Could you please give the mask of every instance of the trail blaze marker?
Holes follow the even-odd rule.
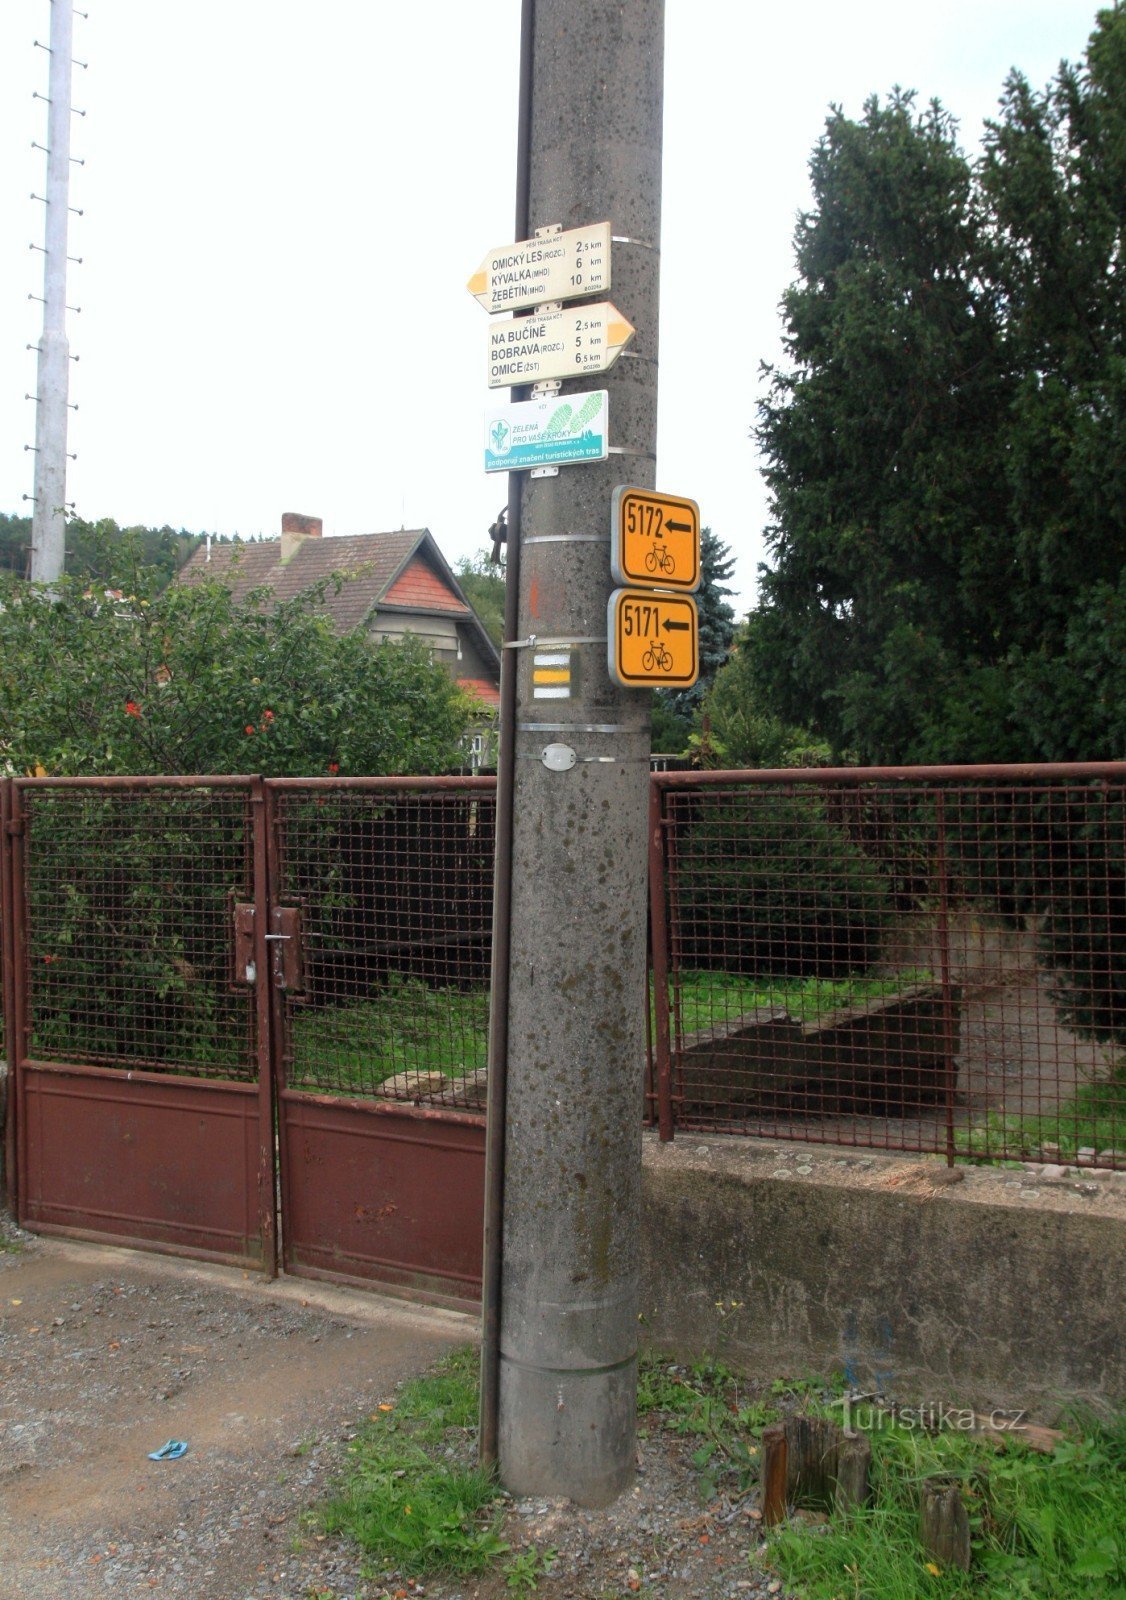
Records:
[[[695,600],[687,595],[657,593],[651,590],[617,589],[611,594],[607,614],[608,667],[611,677],[623,687],[690,687],[699,676],[698,614]]]
[[[701,572],[699,505],[690,499],[623,485],[614,490],[611,508],[611,565],[614,581],[620,584],[641,584],[693,592],[699,587]]]
[[[608,292],[611,282],[611,223],[607,221],[490,249],[466,287],[490,314],[525,309],[551,301],[568,300]]]
[[[611,367],[636,330],[609,301],[537,315],[496,321],[489,328],[489,388],[530,384],[546,380],[603,372]]]

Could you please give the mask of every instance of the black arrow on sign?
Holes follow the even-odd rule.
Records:
[[[675,621],[667,617],[663,622],[662,626],[665,631],[690,631],[692,625],[687,621]]]
[[[691,533],[693,532],[693,525],[690,523],[680,522],[669,520],[666,524],[667,528],[672,531]]]

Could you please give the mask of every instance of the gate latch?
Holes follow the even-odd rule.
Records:
[[[265,937],[271,944],[271,958],[272,978],[274,986],[290,994],[304,991],[304,969],[301,912],[299,907],[274,906],[271,913],[271,930]]]
[[[233,907],[234,937],[232,960],[232,982],[237,985],[252,984],[256,981],[255,936],[254,924],[255,908],[253,904],[236,902]]]

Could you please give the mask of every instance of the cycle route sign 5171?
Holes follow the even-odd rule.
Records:
[[[611,507],[611,566],[614,582],[625,585],[636,584],[693,592],[699,587],[701,572],[700,516],[695,500],[623,485],[614,490]]]
[[[611,678],[624,687],[659,687],[686,688],[696,682],[699,672],[698,616],[695,600],[689,595],[657,592],[651,589],[615,589],[610,597],[607,616],[608,665]]]

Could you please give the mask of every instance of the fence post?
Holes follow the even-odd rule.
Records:
[[[953,1048],[954,1030],[953,999],[950,970],[949,906],[950,893],[946,830],[945,793],[940,787],[936,792],[936,833],[938,885],[939,889],[938,932],[942,1005],[942,1030],[945,1077],[945,1111],[946,1157],[948,1166],[953,1166],[955,1158],[954,1115],[957,1072]]]
[[[649,887],[653,998],[655,1024],[656,1078],[659,1136],[662,1143],[672,1141],[675,1131],[671,1087],[671,1052],[670,1033],[667,906],[665,869],[664,790],[654,774],[650,780],[649,811]]]
[[[269,912],[266,794],[262,777],[255,777],[249,786],[248,805],[252,845],[255,982],[254,987],[258,1077],[259,1150],[257,1188],[264,1271],[271,1278],[278,1276],[275,1188],[274,1084],[272,1039],[273,989],[269,946],[267,939]]]

